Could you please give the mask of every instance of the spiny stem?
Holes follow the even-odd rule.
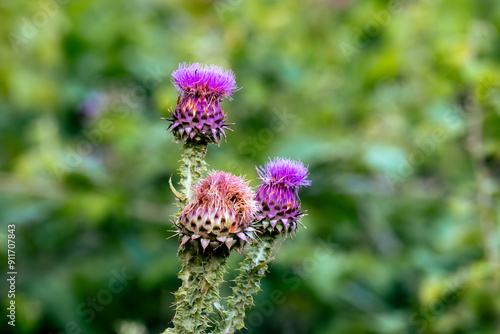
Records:
[[[217,275],[213,280],[214,275],[210,270],[221,261],[216,261],[212,262],[203,258],[193,250],[189,249],[184,251],[179,251],[178,256],[182,262],[182,267],[177,276],[182,280],[182,285],[175,294],[176,302],[176,314],[173,320],[175,329],[167,328],[164,333],[173,333],[177,334],[192,333],[201,333],[203,328],[206,328],[207,323],[205,313],[211,311],[211,303],[206,311],[204,310],[207,298],[215,296],[213,290],[215,288],[217,302],[218,300],[218,285],[222,280],[223,270],[219,269],[221,278],[219,282]],[[202,179],[207,170],[204,159],[207,151],[207,143],[186,142],[183,147],[184,151],[181,157],[182,164],[179,169],[180,173],[180,183],[182,187],[180,193],[175,193],[179,210],[175,217],[176,221],[181,212],[187,205],[192,198],[193,194],[193,186]],[[204,295],[199,293],[200,285],[207,286],[211,292]],[[197,296],[201,296],[201,300],[193,300]]]
[[[189,284],[193,279],[193,273],[190,268],[194,267],[198,265],[200,261],[196,254],[193,250],[187,250],[183,252],[179,251],[178,256],[182,262],[182,266],[180,271],[178,274],[179,279],[182,281],[182,285],[175,294],[175,299],[176,313],[174,317],[173,322],[175,327],[174,331],[176,334],[183,333],[182,329],[183,325],[182,322],[186,320],[186,315],[189,311],[186,301],[189,295]]]
[[[181,158],[182,166],[179,168],[181,177],[180,182],[183,188],[181,192],[184,196],[183,200],[179,201],[179,206],[181,210],[187,205],[192,198],[193,194],[193,186],[201,179],[202,179],[207,170],[205,161],[204,160],[207,150],[207,143],[202,143],[188,142],[183,145],[184,151]]]
[[[183,282],[176,294],[176,314],[174,318],[175,333],[182,334],[201,333],[205,333],[211,320],[210,317],[214,310],[214,303],[218,302],[220,298],[219,293],[219,285],[224,282],[223,277],[227,260],[227,256],[206,256],[196,253],[192,248],[178,253],[183,262],[183,266],[178,276]]]
[[[231,334],[244,327],[245,310],[253,305],[253,297],[252,295],[260,291],[260,281],[265,275],[269,264],[274,258],[273,254],[279,249],[281,237],[277,236],[272,236],[266,233],[258,240],[254,242],[248,247],[246,258],[241,264],[239,276],[235,280],[236,285],[232,287],[233,291],[233,296],[227,298],[227,308],[225,312],[225,318],[215,332],[217,334]]]

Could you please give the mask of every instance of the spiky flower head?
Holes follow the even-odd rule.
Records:
[[[253,220],[258,208],[254,193],[248,184],[241,178],[223,171],[212,171],[202,182],[195,187],[193,200],[189,203],[181,213],[177,225],[179,229],[181,248],[187,243],[199,251],[205,252],[206,248],[216,249],[223,244],[230,250],[234,246],[241,249],[253,230],[249,225]]]
[[[172,123],[168,127],[178,141],[183,140],[187,142],[191,141],[207,143],[219,143],[221,139],[225,134],[224,129],[228,129],[227,117],[221,109],[220,104],[226,97],[231,101],[231,96],[238,88],[235,81],[235,76],[231,70],[226,70],[221,67],[213,65],[208,66],[197,63],[187,64],[188,63],[179,64],[179,68],[172,73],[172,82],[179,92],[176,109],[170,111],[171,118],[167,119]]]
[[[258,213],[256,218],[258,228],[263,232],[276,233],[282,233],[286,234],[290,231],[295,232],[300,219],[305,214],[301,210],[301,206],[298,191],[300,187],[310,185],[312,181],[306,180],[309,170],[299,161],[295,161],[288,159],[276,158],[266,163],[264,167],[258,167],[257,171],[262,182],[256,194],[257,202],[261,205],[261,209]]]

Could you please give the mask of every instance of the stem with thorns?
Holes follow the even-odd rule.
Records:
[[[207,143],[186,142],[183,147],[184,151],[181,157],[182,166],[179,169],[181,178],[179,183],[181,184],[182,188],[181,194],[184,195],[178,200],[179,212],[191,201],[193,194],[193,186],[202,179],[207,171],[206,163],[204,159],[207,152]]]
[[[215,332],[217,334],[230,334],[244,327],[245,310],[253,305],[253,295],[261,290],[260,285],[260,281],[265,275],[269,264],[274,258],[273,254],[277,251],[281,243],[282,238],[278,235],[273,236],[265,232],[260,239],[251,243],[247,250],[246,259],[241,263],[239,276],[235,279],[236,286],[232,287],[233,292],[233,296],[227,298],[227,307],[224,313],[224,319],[219,325]]]
[[[227,260],[227,256],[223,255],[216,255],[212,254],[208,256],[202,255],[191,249],[189,249],[178,253],[183,262],[183,266],[179,274],[179,278],[183,281],[182,285],[176,293],[176,314],[173,321],[175,327],[174,331],[178,334],[205,333],[212,321],[209,317],[214,310],[214,304],[218,302],[220,298],[219,293],[219,285],[224,282],[223,277]]]
[[[183,266],[177,276],[182,280],[182,285],[175,294],[176,300],[176,313],[173,321],[175,329],[167,328],[164,333],[200,333],[206,328],[207,320],[207,313],[211,313],[213,300],[218,301],[218,285],[222,280],[223,264],[219,258],[215,261],[204,258],[191,249],[187,249],[178,253]],[[179,183],[182,187],[180,193],[169,183],[177,199],[178,212],[175,217],[176,221],[182,211],[193,198],[193,188],[204,176],[207,170],[206,164],[204,160],[207,150],[207,143],[186,142],[183,147],[184,151],[181,158],[182,165],[179,169],[181,178]],[[205,292],[200,293],[201,289]]]

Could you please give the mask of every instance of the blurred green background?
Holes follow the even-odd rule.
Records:
[[[219,147],[211,145],[206,159],[211,167],[245,175],[257,186],[255,166],[263,164],[272,156],[300,159],[310,167],[312,186],[300,192],[308,216],[296,237],[286,241],[272,265],[242,333],[285,333],[289,334],[372,333],[500,333],[500,34],[500,5],[499,1],[431,0],[356,1],[352,0],[268,1],[217,0],[213,1],[17,1],[1,1],[0,46],[0,221],[2,277],[7,277],[7,224],[16,225],[16,327],[7,326],[7,282],[2,279],[2,333],[158,333],[168,327],[173,314],[173,293],[178,287],[177,239],[167,239],[176,207],[167,181],[171,175],[176,183],[180,147],[165,130],[168,124],[160,120],[176,102],[177,93],[169,78],[180,62],[216,64],[233,70],[242,89],[222,105],[234,130]],[[232,258],[233,269],[242,257]]]

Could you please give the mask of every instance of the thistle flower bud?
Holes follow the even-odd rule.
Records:
[[[233,246],[238,249],[242,247],[253,230],[249,225],[253,220],[258,207],[253,191],[243,179],[223,171],[212,171],[194,190],[194,198],[181,213],[177,224],[181,247],[188,243],[200,252],[200,244],[203,252],[208,248],[215,249],[224,243],[229,251]]]
[[[184,63],[179,65],[178,69],[172,73],[172,82],[179,92],[176,109],[170,111],[171,118],[163,118],[171,122],[168,128],[173,134],[177,141],[183,140],[187,142],[192,141],[206,143],[215,143],[219,144],[220,140],[225,134],[224,129],[232,130],[228,128],[227,117],[221,109],[220,104],[225,98],[231,99],[232,93],[238,90],[233,72],[214,65],[208,66],[197,63],[189,64]]]
[[[257,214],[257,228],[263,232],[267,231],[272,234],[278,233],[282,233],[286,234],[290,231],[295,233],[297,227],[297,223],[300,223],[300,218],[305,215],[301,209],[300,200],[298,194],[298,189],[302,186],[309,186],[312,182],[306,179],[309,170],[299,161],[294,161],[289,159],[275,158],[275,161],[271,160],[262,167],[258,167],[257,171],[262,182],[256,194],[257,202],[261,205],[261,209]]]

